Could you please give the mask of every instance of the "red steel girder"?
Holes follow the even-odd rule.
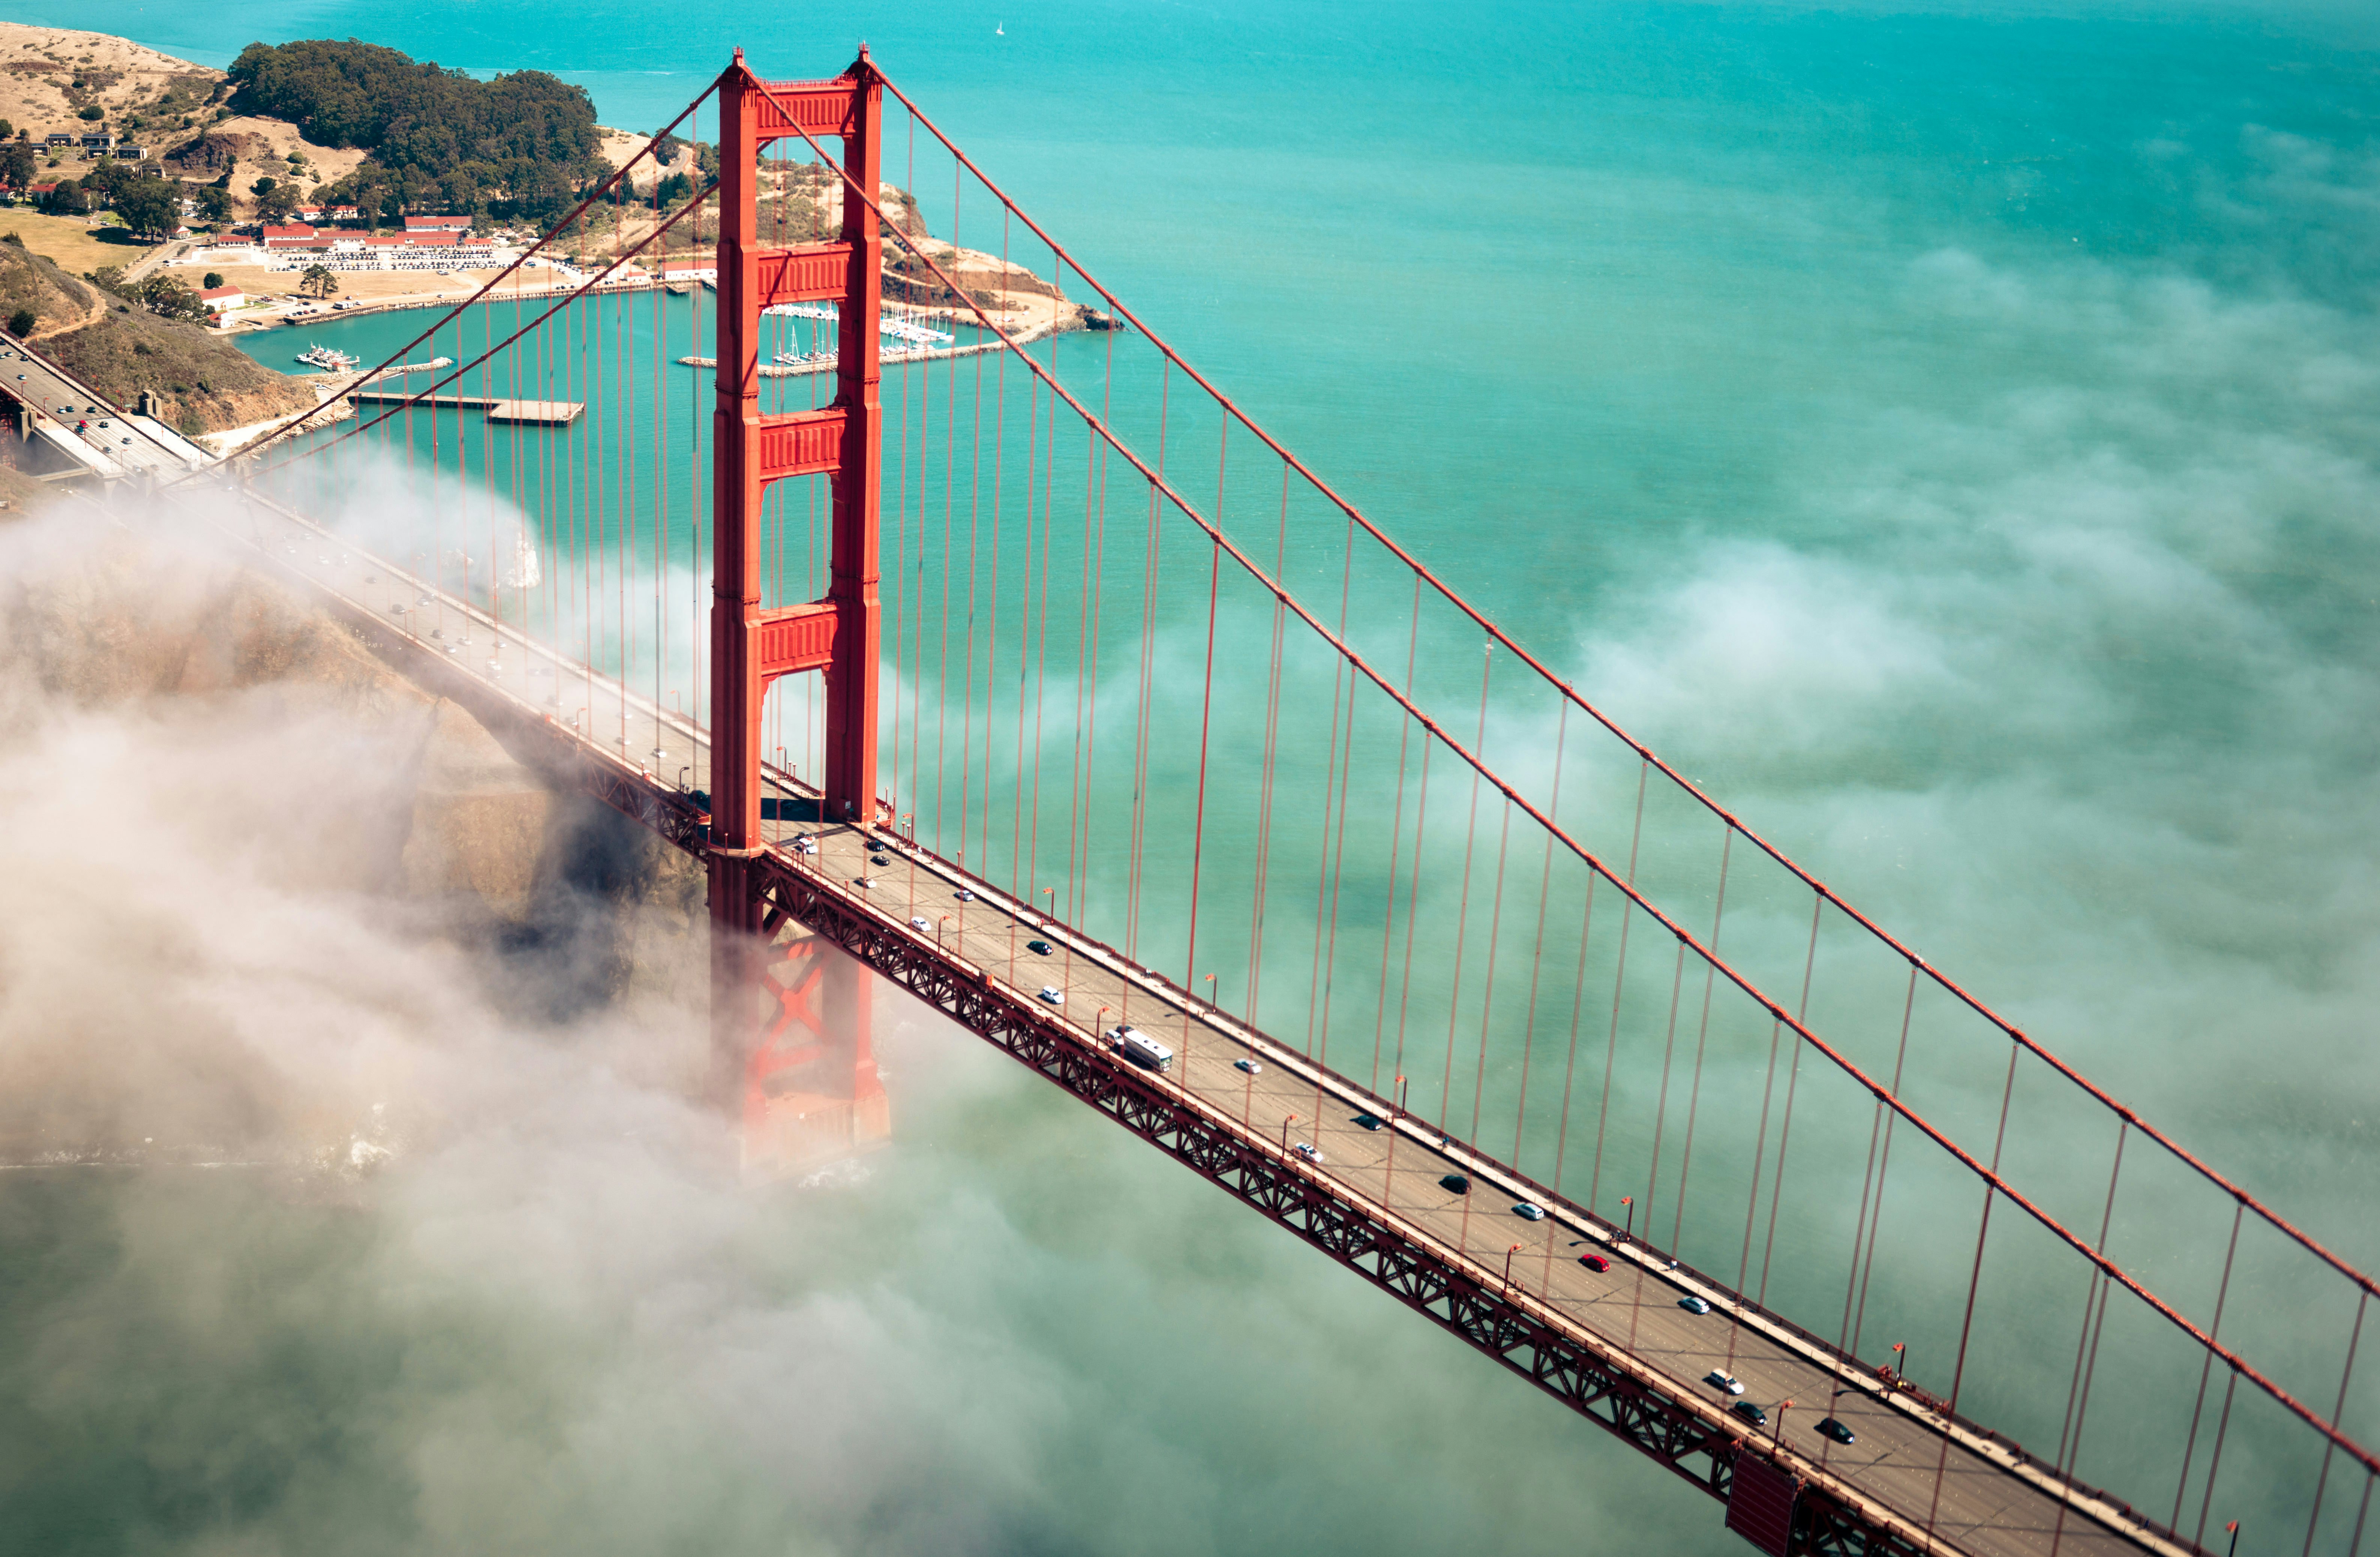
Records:
[[[792,414],[761,416],[759,422],[759,480],[764,483],[801,475],[834,472],[841,468],[847,416],[838,406]]]
[[[859,81],[845,76],[830,81],[766,82],[767,96],[759,98],[753,129],[761,142],[802,133],[849,138],[860,133]]]
[[[757,659],[761,677],[771,680],[781,675],[824,668],[831,663],[840,616],[839,606],[831,600],[761,614]]]
[[[782,304],[842,298],[846,290],[852,245],[843,241],[758,250],[755,257],[758,276],[756,293],[757,306],[765,309]]]

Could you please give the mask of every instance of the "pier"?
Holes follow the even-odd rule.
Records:
[[[433,395],[416,396],[390,391],[359,391],[346,397],[357,403],[428,406],[436,407],[476,408],[486,411],[486,420],[492,422],[561,426],[574,422],[584,412],[584,403],[571,401],[508,399],[456,395]]]

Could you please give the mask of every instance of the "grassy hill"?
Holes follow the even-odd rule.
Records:
[[[305,383],[261,365],[228,343],[193,325],[170,322],[131,307],[64,273],[54,262],[14,244],[0,242],[0,317],[28,307],[47,322],[87,314],[95,303],[106,305],[95,321],[40,341],[38,348],[119,405],[128,405],[143,391],[154,391],[165,400],[164,420],[188,433],[246,425],[312,406],[316,396]]]

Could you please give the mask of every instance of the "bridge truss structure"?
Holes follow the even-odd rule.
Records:
[[[512,266],[372,370],[444,356],[449,366],[380,382],[370,407],[334,399],[165,494],[319,594],[376,651],[470,709],[525,756],[701,861],[709,877],[721,1098],[786,1162],[880,1141],[891,1125],[868,1033],[871,978],[908,991],[1718,1499],[1744,1538],[1768,1552],[2198,1552],[2235,1520],[2302,1554],[2359,1552],[2380,1464],[2359,1428],[2380,1405],[2355,1365],[2374,1282],[1896,939],[1636,740],[1257,423],[1001,190],[865,53],[830,80],[770,82],[735,59],[709,91]],[[580,402],[589,414],[564,426],[473,424],[473,399]],[[1126,1027],[1172,1051],[1165,1069],[1135,1064],[1112,1035]],[[525,291],[522,266],[561,256],[579,281]]]

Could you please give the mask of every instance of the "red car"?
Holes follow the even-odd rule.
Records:
[[[1608,1271],[1610,1267],[1609,1259],[1601,1255],[1590,1253],[1580,1258],[1579,1262],[1591,1271],[1598,1272]]]

